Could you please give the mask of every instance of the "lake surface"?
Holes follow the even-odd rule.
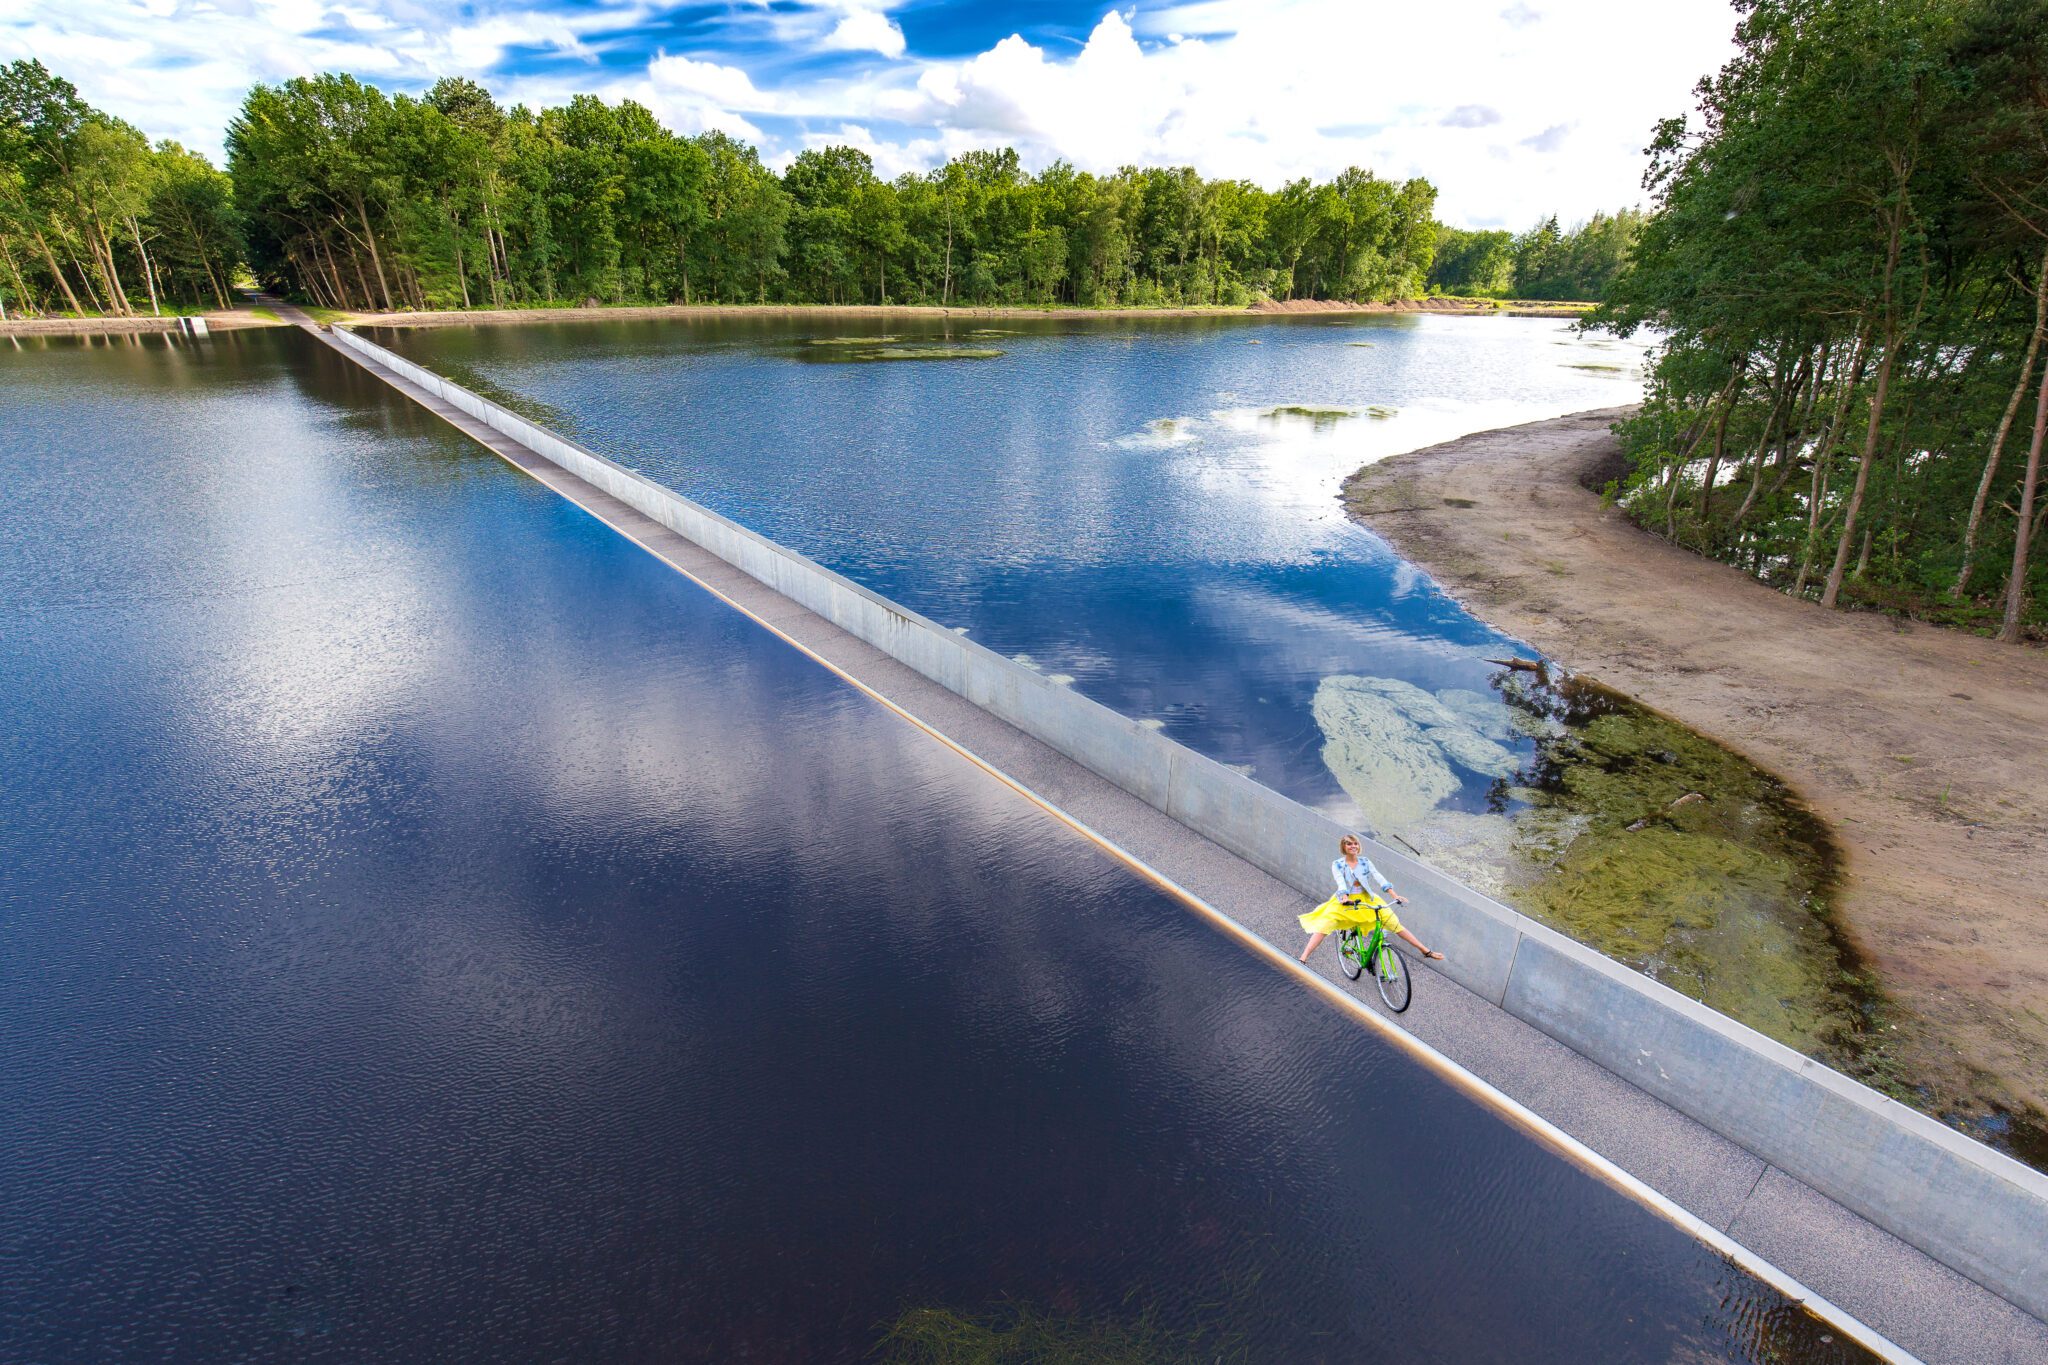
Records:
[[[1007,655],[1020,656],[1094,697],[1339,818],[1397,824],[1373,806],[1378,782],[1349,793],[1325,759],[1315,696],[1331,676],[1364,675],[1491,695],[1489,656],[1530,650],[1472,618],[1337,506],[1338,484],[1366,460],[1492,427],[1635,400],[1634,350],[1575,338],[1561,320],[1384,315],[1361,318],[1185,319],[978,323],[894,322],[893,346],[866,345],[876,322],[761,317],[369,332],[417,361],[551,421],[602,452]],[[1447,808],[1484,811],[1495,775],[1454,765]],[[911,355],[1000,351],[990,359],[862,361],[878,353]]]
[[[1838,1360],[1859,1358],[1809,1317],[1419,1067],[999,786],[558,498],[521,478],[297,332],[30,345],[3,356],[10,497],[0,504],[0,1098],[0,1355],[9,1360],[866,1360],[891,1328],[999,1331],[1026,1315],[1041,1339],[1148,1343],[1160,1359]]]
[[[1636,399],[1638,348],[1576,336],[1564,320],[1413,315],[983,322],[859,322],[816,316],[411,329],[373,333],[414,359],[575,435],[594,448],[1289,795],[1406,846],[1457,877],[1813,1056],[1859,1070],[1874,1005],[1824,914],[1831,867],[1826,834],[1768,774],[1622,699],[1556,688],[1491,661],[1535,652],[1477,619],[1341,509],[1338,487],[1362,463],[1464,434]]]

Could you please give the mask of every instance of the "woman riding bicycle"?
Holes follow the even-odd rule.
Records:
[[[1329,933],[1354,929],[1368,934],[1377,925],[1405,940],[1426,958],[1441,961],[1444,954],[1429,949],[1401,924],[1392,909],[1373,892],[1373,882],[1397,904],[1406,904],[1405,898],[1399,895],[1369,859],[1364,858],[1359,837],[1347,834],[1340,841],[1340,855],[1331,866],[1337,894],[1298,919],[1310,938],[1299,960],[1304,964]]]

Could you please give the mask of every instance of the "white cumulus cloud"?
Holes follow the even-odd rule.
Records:
[[[1435,0],[1425,7],[1378,0],[1204,0],[1106,3],[1081,44],[1009,34],[964,57],[921,57],[896,15],[917,13],[899,0],[794,0],[737,4],[680,50],[654,0],[610,0],[543,7],[517,0],[474,0],[458,9],[380,0],[0,0],[0,60],[34,55],[77,82],[86,97],[146,129],[218,155],[221,132],[251,83],[335,69],[413,91],[446,74],[477,77],[505,101],[556,104],[579,92],[640,100],[681,133],[718,129],[756,142],[773,165],[832,139],[863,147],[887,173],[925,168],[964,149],[1014,145],[1031,168],[1062,158],[1103,173],[1127,164],[1180,164],[1273,187],[1297,177],[1325,178],[1355,164],[1389,177],[1427,176],[1439,188],[1439,216],[1462,225],[1523,227],[1554,211],[1567,220],[1641,200],[1642,151],[1656,119],[1688,110],[1695,81],[1727,60],[1734,17],[1725,0]]]
[[[905,37],[899,26],[885,15],[875,10],[859,8],[846,13],[826,36],[825,45],[833,49],[874,52],[889,57],[900,57],[907,47]]]

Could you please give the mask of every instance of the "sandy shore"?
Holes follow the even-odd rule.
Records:
[[[1832,612],[1789,597],[1640,530],[1591,492],[1617,471],[1620,450],[1607,425],[1627,409],[1608,409],[1469,437],[1367,466],[1345,484],[1349,513],[1424,567],[1477,614],[1576,671],[1590,674],[1740,752],[1787,782],[1835,832],[1847,866],[1836,913],[1887,995],[1907,1009],[1894,1054],[1898,1079],[1933,1087],[1936,1108],[1977,1103],[2040,1110],[2048,1093],[2048,769],[2048,652],[1870,614]]]
[[[1184,318],[1346,313],[1425,313],[1462,316],[1579,316],[1577,307],[1545,308],[1539,305],[1515,305],[1503,310],[1486,301],[1437,298],[1362,304],[1310,300],[1270,301],[1246,307],[1082,308],[1064,307],[948,307],[905,305],[665,305],[374,313],[354,313],[341,320],[347,325],[405,327],[605,320],[671,319],[682,320],[753,316],[879,321],[890,319],[1042,319],[1051,320]]]
[[[1431,298],[1362,304],[1312,300],[1269,301],[1247,307],[1065,308],[993,307],[766,305],[668,305],[412,311],[348,313],[334,319],[344,325],[414,327],[614,320],[684,320],[747,316],[858,320],[917,319],[1039,319],[1239,317],[1331,313],[1426,313],[1461,316],[1577,317],[1579,306],[1518,303],[1499,306],[1490,301]],[[160,331],[175,328],[175,319],[147,317],[0,320],[0,335],[81,334]],[[282,325],[276,319],[253,316],[247,308],[205,315],[212,328]]]

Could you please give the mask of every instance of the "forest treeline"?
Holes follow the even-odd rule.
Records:
[[[226,134],[226,172],[87,107],[69,84],[30,60],[0,68],[0,289],[29,311],[128,312],[162,299],[188,305],[221,300],[236,268],[304,302],[350,310],[664,302],[1134,306],[1241,305],[1264,297],[1377,301],[1442,292],[1596,299],[1621,264],[1637,218],[1625,213],[1562,232],[1554,218],[1525,234],[1456,232],[1435,222],[1435,189],[1426,179],[1385,180],[1358,169],[1269,191],[1249,182],[1205,179],[1189,168],[1129,168],[1101,177],[1062,163],[1028,174],[1012,150],[968,152],[934,171],[882,180],[864,152],[844,146],[803,152],[779,175],[750,146],[720,133],[678,137],[640,105],[581,96],[556,109],[502,108],[474,81],[445,79],[420,99],[331,74],[253,88]]]
[[[1241,181],[1205,181],[1189,169],[1129,169],[1101,178],[1060,163],[1027,175],[1013,151],[970,151],[929,174],[879,179],[867,154],[846,146],[804,151],[779,176],[747,145],[720,133],[678,137],[637,104],[579,96],[560,108],[503,110],[473,81],[445,79],[419,100],[332,75],[255,88],[227,133],[228,164],[258,275],[337,307],[520,305],[565,301],[1149,305],[1244,304],[1256,294],[1364,299],[1421,293],[1436,243],[1433,186],[1349,171],[1322,185],[1301,181],[1273,194]]]
[[[1563,229],[1554,215],[1520,236],[1501,230],[1441,229],[1428,281],[1431,290],[1453,295],[1538,300],[1600,301],[1611,283],[1626,265],[1644,216],[1634,209],[1612,214],[1599,213],[1575,228]]]
[[[167,141],[153,144],[133,126],[87,106],[72,86],[31,60],[0,67],[0,272],[0,290],[9,296],[13,309],[127,315],[146,307],[161,312],[168,305],[228,307],[233,280],[245,252],[230,179],[203,158]]]
[[[1853,600],[1986,624],[2008,640],[2041,628],[2043,500],[2040,469],[2048,400],[2048,0],[1743,0],[1736,58],[1701,86],[1698,116],[1659,127],[1645,181],[1655,205],[1594,323],[1626,337],[1645,327],[1663,331],[1645,406],[1622,430],[1632,469],[1619,494],[1643,524],[1830,606]]]

